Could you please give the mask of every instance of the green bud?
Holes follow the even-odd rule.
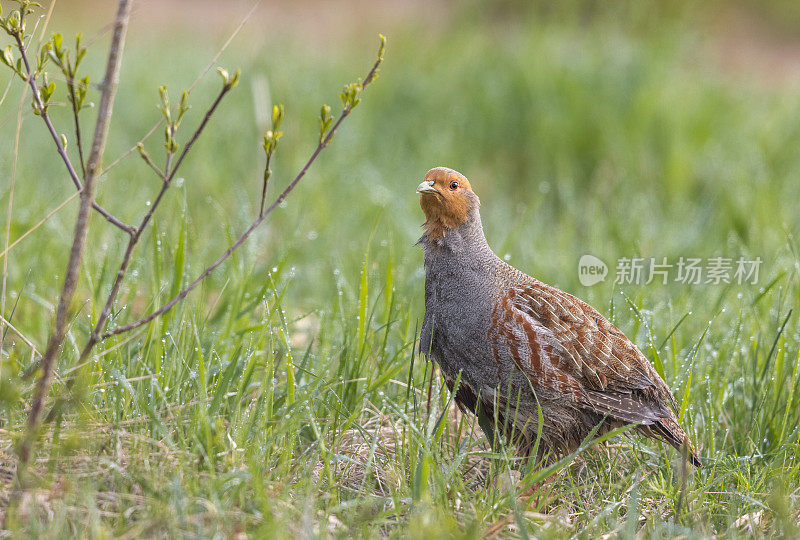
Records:
[[[229,75],[227,70],[221,67],[218,67],[217,70],[218,73],[222,79],[224,84],[227,85],[229,79]]]
[[[40,71],[44,66],[50,57],[52,46],[52,42],[48,41],[42,45],[39,54],[37,64],[37,71]]]
[[[281,105],[277,105],[273,106],[272,117],[272,129],[278,129],[282,121],[284,114],[284,107],[281,103]]]
[[[11,45],[8,45],[3,51],[2,57],[0,59],[6,65],[13,68],[14,64],[13,54]]]
[[[166,86],[162,85],[158,87],[158,91],[161,101],[161,105],[157,107],[161,112],[168,124],[172,123],[171,122],[171,114],[168,94]]]
[[[380,45],[378,55],[378,60],[383,60],[386,46],[387,39],[384,35],[379,33]]]
[[[184,90],[181,95],[181,99],[178,108],[178,116],[175,122],[176,129],[180,123],[183,116],[191,107],[188,104],[188,92]]]
[[[77,52],[77,56],[76,60],[75,65],[76,68],[83,58],[87,52],[87,48],[82,48]]]
[[[325,138],[325,136],[330,127],[332,123],[333,119],[330,113],[331,109],[327,104],[321,105],[320,114],[318,121],[320,127],[320,131],[319,142],[322,143]]]
[[[166,86],[162,85],[158,87],[158,91],[161,99],[162,104],[167,108],[169,108],[169,100]]]
[[[380,43],[376,65],[375,67],[363,84],[364,86],[372,82],[379,76],[379,72],[377,68],[383,61],[386,45],[386,38],[383,34],[379,34]]]
[[[233,76],[227,84],[228,88],[232,88],[238,84],[241,73],[241,69],[238,69],[234,72]]]

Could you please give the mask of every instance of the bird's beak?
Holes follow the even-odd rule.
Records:
[[[430,193],[439,193],[433,186],[435,181],[431,180],[429,181],[424,181],[417,186],[416,192],[421,194]]]

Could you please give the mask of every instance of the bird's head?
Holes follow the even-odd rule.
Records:
[[[447,230],[456,228],[469,219],[471,211],[477,211],[480,205],[479,199],[472,190],[469,182],[465,176],[454,170],[444,167],[437,167],[428,171],[423,182],[419,184],[416,191],[420,194],[420,204],[426,218],[425,227],[429,240],[434,241],[444,236]]]

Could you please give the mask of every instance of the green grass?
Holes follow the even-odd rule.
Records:
[[[12,522],[18,534],[41,536],[207,536],[244,533],[262,536],[509,536],[690,535],[797,535],[800,515],[800,425],[797,177],[800,173],[800,106],[791,85],[755,86],[699,58],[705,32],[693,3],[671,11],[639,2],[589,10],[582,2],[551,12],[506,2],[451,11],[445,22],[406,22],[334,41],[306,42],[279,28],[270,38],[250,29],[225,52],[219,63],[244,70],[242,80],[201,138],[140,249],[110,325],[124,324],[160,304],[219,255],[256,214],[263,166],[256,104],[267,82],[270,99],[286,105],[287,117],[270,188],[274,198],[314,149],[320,104],[337,105],[341,85],[367,72],[380,30],[390,41],[381,76],[288,203],[184,304],[139,332],[103,343],[77,387],[81,400],[45,432],[36,470],[37,490]],[[496,252],[524,271],[591,302],[632,338],[661,371],[678,400],[684,425],[707,463],[684,479],[676,452],[657,443],[620,437],[565,460],[544,484],[541,470],[522,467],[521,488],[511,490],[506,469],[520,467],[505,448],[492,460],[471,417],[461,417],[413,345],[423,316],[421,250],[414,246],[423,220],[414,190],[427,168],[445,164],[466,173],[480,197],[486,235]],[[136,142],[158,119],[156,85],[166,83],[174,97],[199,74],[225,38],[204,41],[177,25],[165,55],[163,28],[131,31],[106,161]],[[73,202],[8,254],[6,316],[40,348],[46,343],[67,257],[76,206]],[[26,97],[10,231],[12,242],[72,193],[68,179]],[[762,257],[757,285],[661,284],[613,286],[616,259],[630,257]],[[75,372],[78,352],[109,288],[124,245],[119,233],[94,216],[74,318],[57,367],[61,378]],[[0,470],[9,471],[32,386],[18,376],[31,362],[30,348],[6,332],[0,367]],[[134,154],[100,182],[100,203],[129,223],[142,215],[159,182]],[[0,215],[6,224],[19,82],[0,107]],[[219,84],[213,72],[194,91],[181,140],[196,126]],[[609,263],[609,279],[590,288],[579,285],[576,261],[587,252]],[[94,74],[100,73],[105,39],[86,58]],[[53,108],[55,123],[70,137],[67,110]],[[147,144],[152,156],[162,156],[159,132]],[[50,27],[60,30],[58,9]]]

